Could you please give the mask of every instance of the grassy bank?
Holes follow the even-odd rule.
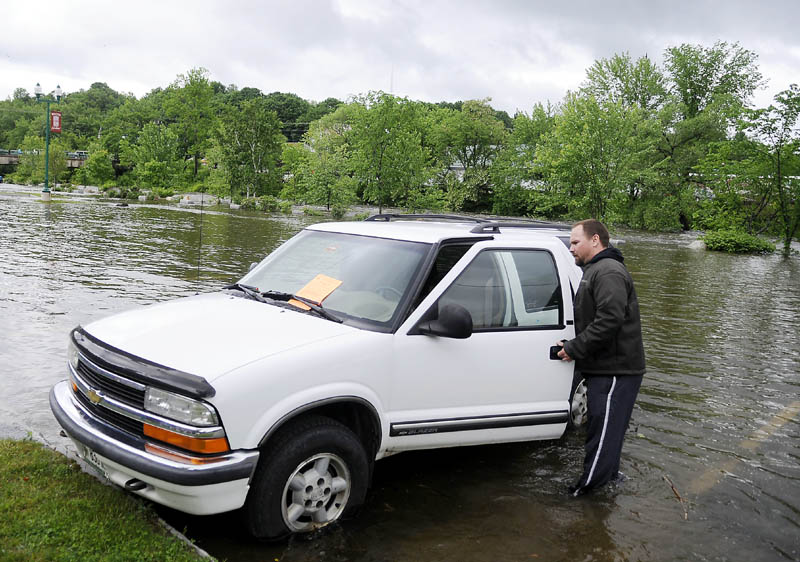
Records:
[[[36,442],[28,440],[19,441],[0,439],[0,561],[65,560],[195,561],[203,559],[189,546],[166,530],[146,505],[116,488],[104,485],[92,476],[83,472],[76,463]]]

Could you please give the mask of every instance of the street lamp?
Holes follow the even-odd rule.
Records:
[[[50,96],[43,97],[43,93],[42,88],[37,81],[34,91],[38,103],[42,101],[46,102],[46,139],[45,162],[45,178],[44,187],[42,193],[42,200],[48,203],[51,199],[51,193],[49,187],[49,152],[50,134],[51,128],[56,129],[53,119],[50,112],[50,102],[59,103],[62,96],[62,91],[59,84],[53,92],[54,98]],[[58,119],[57,129],[60,133],[61,126],[59,112]]]

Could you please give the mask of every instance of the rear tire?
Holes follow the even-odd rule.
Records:
[[[352,514],[364,503],[368,483],[369,463],[364,447],[355,434],[344,425],[332,419],[320,416],[307,416],[282,427],[262,453],[244,508],[245,523],[248,531],[256,538],[271,540],[282,538],[292,533],[310,532]]]

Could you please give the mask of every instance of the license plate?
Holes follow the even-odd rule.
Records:
[[[86,447],[81,445],[78,449],[79,456],[94,470],[104,477],[108,477],[102,462],[94,451]]]

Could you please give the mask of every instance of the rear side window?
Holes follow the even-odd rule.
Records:
[[[474,331],[521,328],[552,329],[560,328],[563,323],[563,302],[557,270],[551,253],[539,250],[487,250],[480,252],[448,289],[443,293],[438,302],[439,306],[452,303],[461,305],[469,311],[472,318]]]

